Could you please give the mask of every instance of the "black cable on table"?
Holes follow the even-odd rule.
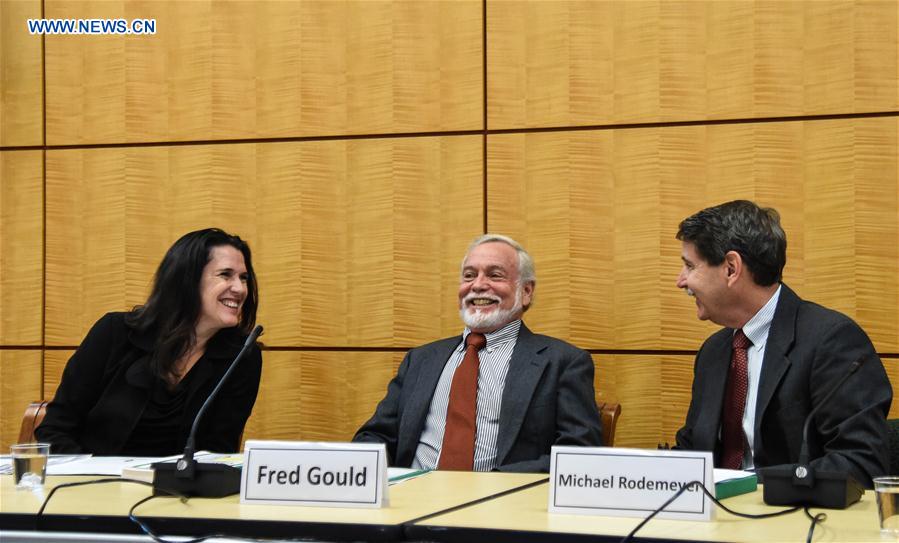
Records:
[[[207,535],[187,540],[167,540],[160,536],[135,515],[134,511],[141,505],[160,496],[151,495],[136,502],[130,509],[128,515],[129,519],[137,525],[143,533],[158,543],[200,543],[215,538],[238,540],[256,543],[264,543],[272,541],[310,541],[310,538],[292,538],[288,539],[280,538],[276,540],[235,536],[220,533]],[[140,480],[115,477],[65,483],[60,484],[51,489],[36,514],[35,527],[38,531],[40,520],[50,500],[59,489],[108,483],[130,483],[153,487],[152,483]],[[189,498],[179,492],[158,487],[154,488],[172,497],[178,497],[182,503],[186,503]]]
[[[620,542],[625,543],[631,540],[636,533],[653,518],[673,502],[691,487],[698,486],[717,506],[731,514],[743,518],[756,519],[769,518],[783,515],[793,513],[799,510],[799,506],[794,507],[769,513],[755,514],[740,513],[729,508],[713,496],[705,487],[701,481],[695,480],[685,484],[670,498],[642,521],[626,536]],[[815,523],[813,518],[812,531]],[[808,536],[811,537],[811,529]]]

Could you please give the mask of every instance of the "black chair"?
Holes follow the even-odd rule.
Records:
[[[889,449],[890,459],[889,474],[894,476],[899,475],[899,419],[893,419],[887,421],[889,429],[889,433],[888,437],[889,443]]]

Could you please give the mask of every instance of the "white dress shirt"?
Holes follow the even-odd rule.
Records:
[[[491,471],[496,467],[497,443],[502,396],[513,349],[516,344],[522,321],[516,320],[493,332],[485,334],[486,345],[479,353],[479,364],[475,445],[473,471]],[[447,408],[454,372],[464,358],[465,342],[470,331],[467,327],[463,333],[462,340],[446,363],[434,393],[412,465],[416,469],[433,469],[437,467],[445,429]]]
[[[759,386],[766,345],[771,325],[781,290],[780,285],[768,301],[741,329],[752,344],[747,350],[748,358],[748,388],[742,423],[748,446],[744,452],[743,469],[754,469],[753,451],[754,445],[754,430]]]

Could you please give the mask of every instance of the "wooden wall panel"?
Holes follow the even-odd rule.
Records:
[[[129,309],[145,299],[158,261],[177,237],[197,228],[217,226],[241,235],[250,242],[260,285],[259,322],[267,326],[264,341],[271,345],[374,346],[402,346],[429,341],[458,331],[456,292],[460,262],[468,243],[482,231],[483,195],[480,136],[441,137],[218,146],[152,147],[49,151],[47,159],[47,344],[76,346],[91,325],[106,311]]]
[[[0,345],[40,345],[42,340],[43,268],[43,204],[42,151],[2,151],[0,155],[0,256]]]
[[[395,374],[404,354],[400,352],[292,351],[264,351],[262,380],[253,413],[244,431],[244,439],[263,439],[349,441],[359,426],[372,415],[377,404],[384,396],[389,381]],[[52,350],[46,352],[45,398],[52,399],[58,386],[65,365],[74,350]],[[20,419],[25,406],[24,402],[19,410],[15,404]],[[35,395],[39,398],[39,385]]]
[[[17,442],[23,414],[29,402],[41,400],[41,350],[0,350],[0,448],[8,455],[8,446]]]
[[[899,4],[891,0],[807,2],[625,1],[328,1],[193,2],[130,0],[45,0],[46,18],[156,18],[157,34],[150,36],[48,36],[43,60],[38,37],[21,34],[25,18],[41,13],[38,0],[0,1],[0,146],[42,145],[41,116],[46,114],[48,144],[86,147],[0,153],[0,306],[1,442],[12,437],[27,401],[52,396],[71,351],[102,312],[127,309],[144,300],[155,268],[169,244],[188,230],[216,225],[244,236],[252,246],[261,289],[260,323],[266,326],[263,383],[246,438],[345,440],[370,415],[404,353],[375,349],[416,345],[460,331],[455,295],[462,252],[483,226],[520,239],[536,258],[540,286],[528,326],[588,348],[623,352],[595,355],[598,398],[624,404],[617,445],[647,447],[673,440],[689,404],[693,357],[677,351],[694,351],[717,326],[696,321],[694,303],[673,285],[680,266],[680,244],[673,238],[679,221],[704,206],[745,197],[780,209],[790,242],[786,281],[803,296],[845,312],[859,321],[882,353],[893,384],[899,376],[899,119],[893,117],[490,135],[485,158],[482,135],[440,137],[440,132],[484,129],[483,31],[487,30],[487,121],[492,130],[899,111]],[[308,137],[327,136],[324,141],[215,143],[220,140]],[[8,347],[43,344],[51,348],[41,353]],[[42,60],[47,72],[47,104],[42,103]],[[186,141],[204,145],[123,146]],[[374,139],[331,138],[358,134],[383,135]],[[42,152],[46,153],[46,198],[42,181]]]
[[[28,34],[27,19],[41,18],[41,0],[4,0],[0,5],[0,146],[30,146],[42,144],[43,94],[41,36]]]
[[[264,352],[263,379],[253,414],[244,433],[245,439],[272,439],[326,441],[349,441],[361,425],[372,415],[377,404],[384,396],[388,382],[394,376],[404,353],[373,352],[300,351],[296,352]]]
[[[893,387],[893,399],[888,418],[891,419],[899,419],[899,396],[899,358],[892,357],[894,358],[886,358],[882,359],[885,368]]]
[[[679,355],[594,355],[595,371],[594,381],[598,402],[616,402],[621,404],[622,412],[616,428],[615,446],[626,447],[655,448],[659,443],[673,444],[676,432],[683,424],[689,404],[693,373],[693,356]]]
[[[490,129],[783,116],[899,110],[899,83],[896,42],[899,6],[895,1],[827,2],[604,1],[600,2],[572,0],[551,2],[487,1],[487,37],[488,125]]]
[[[677,430],[683,425],[690,402],[693,377],[694,356],[667,354],[659,355],[625,354],[609,355],[593,355],[596,369],[594,379],[598,402],[616,402],[621,404],[622,412],[616,430],[615,446],[622,447],[654,448],[660,443],[674,444]],[[899,390],[899,359],[884,357],[883,362],[893,387],[894,398]],[[899,406],[895,400],[891,407],[889,418],[899,418]]]
[[[108,35],[96,40],[79,36],[48,36],[47,41],[47,143],[62,144],[199,140],[476,129],[482,126],[482,45],[481,2],[474,0],[447,2],[334,2],[326,0],[295,2],[61,1],[46,1],[47,18],[155,18],[156,35],[124,36]]]
[[[829,306],[856,317],[881,351],[899,352],[899,224],[899,201],[892,186],[899,186],[899,169],[894,155],[899,143],[899,119],[885,119],[870,123],[872,129],[865,129],[854,123],[808,123],[805,148],[805,214],[803,218],[805,243],[803,292],[812,299],[826,300]]]
[[[350,439],[361,424],[369,418],[386,391],[387,384],[395,372],[405,353],[375,352],[302,351],[297,352],[265,351],[263,355],[263,377],[257,402],[244,434],[244,439],[269,439],[341,441]],[[616,446],[653,448],[659,443],[674,444],[676,431],[682,426],[690,401],[693,372],[693,355],[593,355],[596,368],[594,379],[598,401],[619,402],[623,407],[616,431]],[[46,351],[46,370],[44,398],[52,399],[65,364],[73,351]],[[3,405],[4,428],[20,419],[26,401],[19,397],[27,393],[37,400],[41,391],[26,388],[16,398]],[[883,362],[892,383],[895,397],[899,392],[899,359],[884,357]],[[889,418],[899,418],[899,402],[893,401]]]
[[[43,399],[52,400],[60,383],[63,371],[70,357],[74,354],[75,350],[62,349],[58,350],[46,350],[43,352],[44,360],[44,370],[42,387]]]
[[[696,321],[694,303],[673,284],[680,269],[680,243],[674,238],[679,221],[705,206],[741,197],[780,209],[788,236],[788,262],[784,278],[800,295],[847,313],[862,324],[881,353],[899,350],[899,202],[896,197],[899,174],[895,153],[899,123],[893,118],[541,133],[490,136],[488,140],[488,229],[516,237],[534,254],[538,275],[537,301],[527,317],[536,330],[570,339],[585,349],[696,349],[716,326]]]

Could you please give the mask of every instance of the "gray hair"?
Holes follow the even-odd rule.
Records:
[[[529,254],[520,244],[510,237],[498,234],[492,234],[488,233],[478,237],[470,244],[463,259],[462,264],[463,268],[465,260],[474,248],[485,243],[496,242],[504,243],[512,247],[516,252],[518,256],[518,261],[519,284],[524,284],[529,282],[536,286],[536,277],[534,263],[532,258]]]

